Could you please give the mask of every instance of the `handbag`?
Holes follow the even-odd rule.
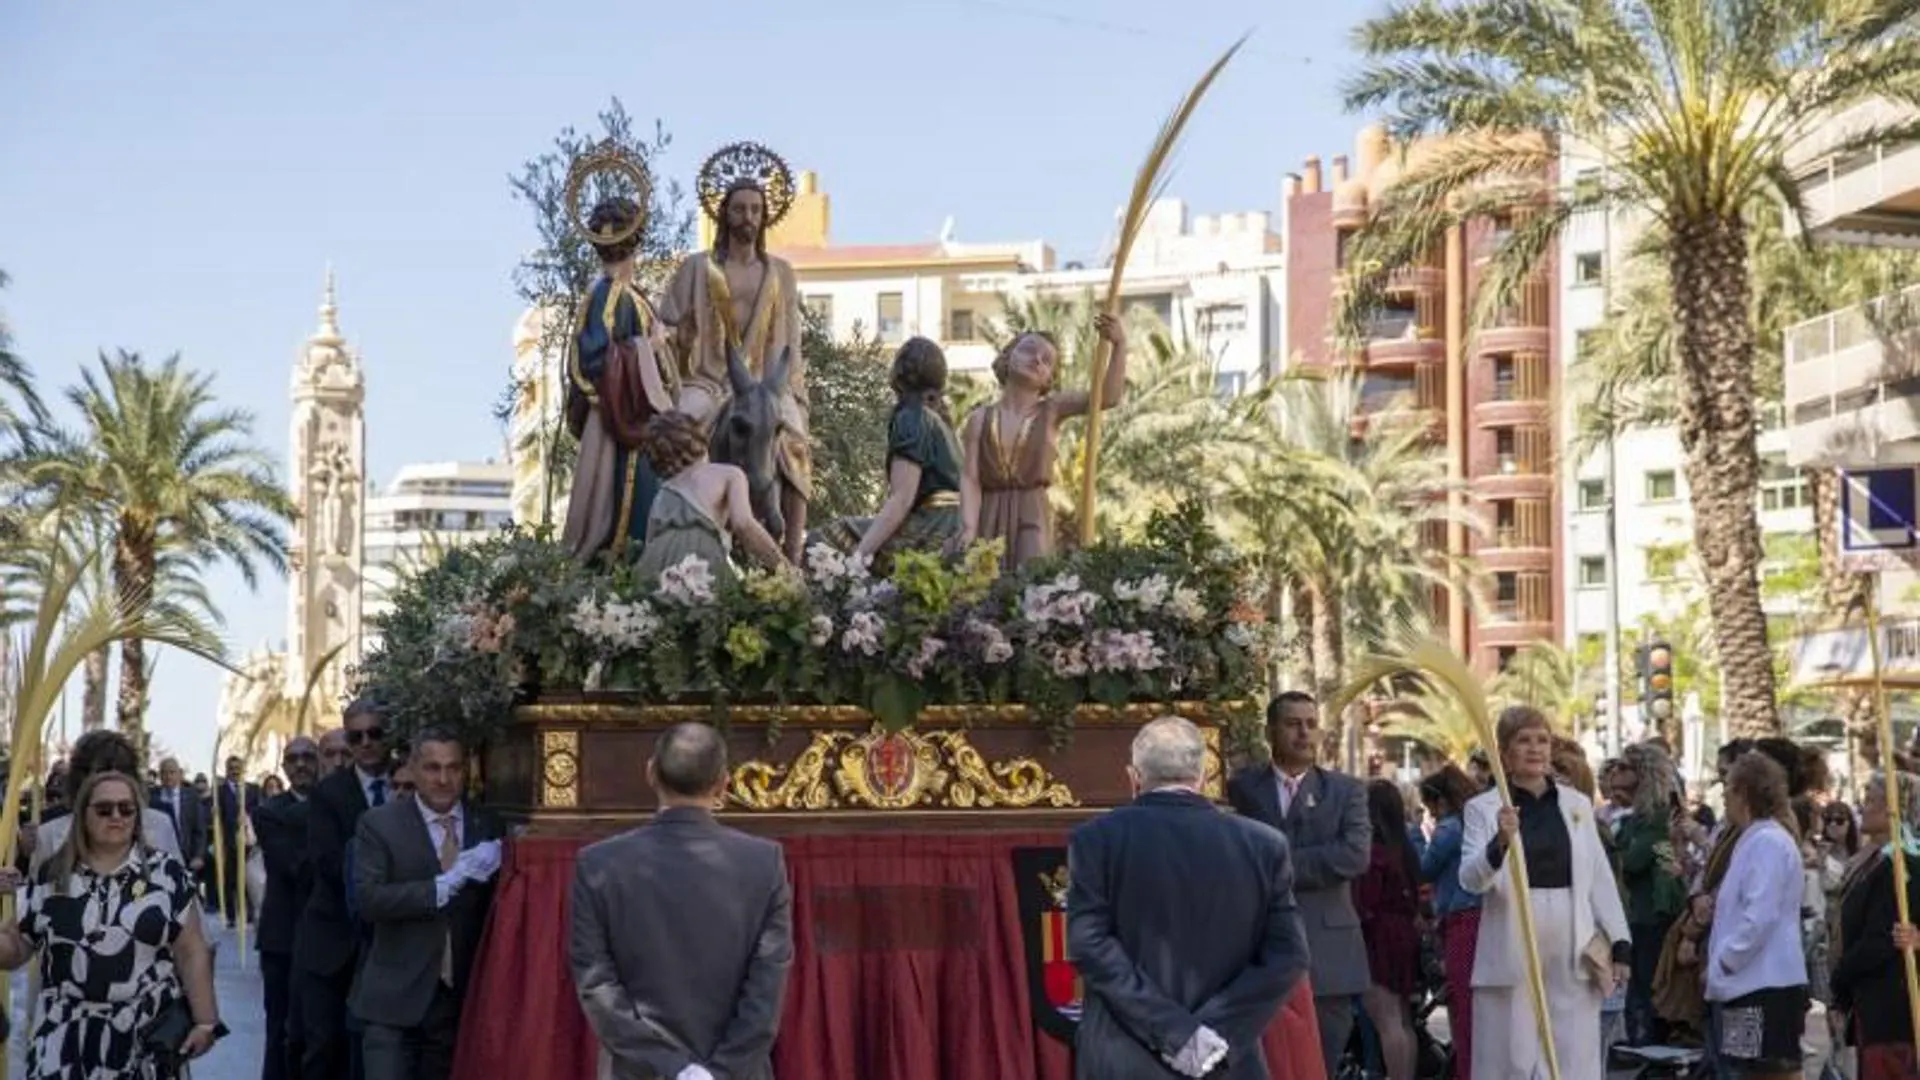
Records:
[[[179,1076],[186,1061],[180,1049],[194,1028],[190,1005],[183,995],[174,995],[142,1032],[140,1042],[142,1055],[153,1062],[159,1075],[165,1077]]]

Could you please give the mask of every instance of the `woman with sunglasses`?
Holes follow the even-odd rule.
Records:
[[[27,1076],[37,1078],[87,1077],[91,1080],[155,1080],[176,1075],[179,1062],[204,1054],[225,1031],[218,1018],[210,950],[201,930],[197,893],[179,858],[143,844],[141,820],[146,798],[139,782],[125,773],[106,771],[91,774],[75,798],[75,825],[28,890],[18,921],[0,930],[0,968],[15,969],[39,953],[41,985],[39,1016],[29,1041]]]

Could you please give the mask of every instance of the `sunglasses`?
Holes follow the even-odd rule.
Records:
[[[289,761],[317,761],[319,757],[318,753],[308,752],[294,752],[284,755],[285,759]]]
[[[133,801],[102,801],[89,804],[89,810],[94,816],[105,819],[122,818],[134,818],[139,812],[139,807]]]
[[[356,745],[366,742],[377,742],[383,740],[386,732],[383,727],[376,726],[360,730],[347,730],[346,735],[347,741],[351,744]]]

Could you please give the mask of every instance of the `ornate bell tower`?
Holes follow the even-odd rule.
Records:
[[[345,672],[360,660],[362,644],[363,543],[366,490],[364,410],[365,386],[359,355],[347,347],[338,326],[333,272],[329,267],[317,327],[295,367],[292,388],[291,461],[289,481],[297,515],[291,543],[286,695],[297,702],[314,667],[335,648],[341,648],[315,692],[315,718],[325,717],[346,685]]]

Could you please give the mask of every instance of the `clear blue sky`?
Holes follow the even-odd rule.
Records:
[[[200,0],[157,4],[9,4],[0,16],[0,265],[13,279],[0,308],[46,388],[65,387],[101,348],[173,353],[215,374],[221,398],[255,413],[260,443],[285,455],[291,363],[312,328],[325,264],[338,268],[342,328],[366,359],[370,471],[383,485],[404,462],[492,457],[502,442],[489,410],[506,378],[516,306],[509,271],[533,237],[526,210],[511,199],[505,178],[568,123],[585,128],[613,94],[643,123],[659,117],[676,142],[664,168],[687,181],[708,149],[741,138],[761,140],[820,177],[832,197],[836,242],[930,241],[950,214],[962,240],[1048,239],[1064,257],[1097,255],[1147,142],[1176,97],[1238,32],[1258,31],[1191,129],[1174,190],[1200,212],[1277,209],[1284,178],[1308,154],[1348,153],[1356,121],[1341,114],[1337,87],[1351,69],[1347,29],[1375,3],[1280,0],[833,0],[598,7],[505,2],[269,4]],[[157,738],[198,762],[210,755],[220,683],[217,671],[176,654],[159,662],[151,713]],[[215,580],[236,652],[283,639],[285,586],[274,580],[250,596],[234,574]]]

